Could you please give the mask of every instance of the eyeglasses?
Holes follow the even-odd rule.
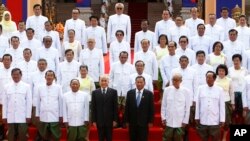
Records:
[[[118,10],[122,10],[124,8],[119,7],[115,8]]]

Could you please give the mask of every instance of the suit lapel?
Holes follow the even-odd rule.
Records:
[[[143,90],[141,97],[141,98],[138,108],[142,107],[140,106],[144,104],[141,104],[144,102],[144,98],[145,94],[144,95],[145,91]]]
[[[110,95],[110,89],[108,87],[107,90],[104,96],[104,103],[109,99]]]

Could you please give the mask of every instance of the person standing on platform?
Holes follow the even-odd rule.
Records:
[[[80,91],[79,89],[80,87],[80,83],[78,79],[72,79],[70,83],[71,90],[64,94],[63,99],[63,122],[64,122],[67,129],[67,141],[89,141],[87,140],[86,139],[87,129],[89,122],[89,98],[88,93]]]
[[[22,73],[20,69],[18,68],[14,68],[11,72],[11,76],[13,80],[13,81],[7,84],[2,95],[2,99],[3,113],[2,118],[3,116],[3,123],[8,125],[8,141],[17,141],[15,140],[23,141],[27,141],[28,139],[27,135],[28,133],[28,125],[31,121],[32,101],[32,95],[30,86],[22,81],[21,82]]]
[[[245,48],[245,50],[250,50],[250,29],[247,24],[247,19],[246,15],[240,15],[239,18],[239,26],[238,26],[235,28],[238,32],[238,36],[239,42],[240,40],[243,44]]]
[[[226,7],[222,7],[220,11],[221,13],[221,17],[217,19],[216,24],[222,27],[224,32],[224,37],[225,37],[224,39],[225,41],[228,40],[228,33],[230,30],[235,28],[236,26],[236,21],[233,19],[229,17],[229,9]]]
[[[62,104],[63,104],[62,93],[62,89],[60,85],[56,84],[53,82],[56,78],[55,74],[52,70],[48,70],[45,74],[46,84],[42,84],[38,87],[37,91],[36,116],[38,124],[38,128],[39,132],[44,140],[48,140],[59,141],[61,136],[60,123],[58,122],[62,122],[63,109]]]
[[[212,71],[208,71],[206,74],[206,82],[208,83],[199,87],[197,92],[196,107],[195,119],[197,123],[197,130],[200,136],[202,141],[207,141],[210,137],[211,135],[211,140],[214,141],[219,141],[221,140],[220,127],[223,127],[225,120],[225,106],[224,93],[222,88],[221,87],[214,84],[215,81],[217,76],[215,75],[217,74]]]
[[[81,44],[83,47],[84,45],[84,37],[86,28],[85,21],[84,21],[79,18],[80,14],[80,9],[76,8],[75,7],[72,11],[72,18],[67,20],[65,23],[64,32],[64,41],[68,41],[69,39],[68,30],[73,29],[75,32],[75,36],[77,41],[78,40]]]
[[[96,48],[97,48],[101,49],[104,55],[106,55],[108,51],[107,46],[106,33],[104,28],[98,25],[98,19],[99,21],[98,17],[94,16],[90,16],[89,18],[90,26],[87,28],[86,29],[84,38],[85,38],[84,42],[84,46],[87,47],[87,40],[90,38],[94,38],[96,42]]]
[[[35,38],[39,40],[41,39],[41,35],[44,31],[45,30],[44,28],[44,24],[47,20],[48,22],[48,18],[44,16],[42,16],[42,6],[39,4],[35,4],[33,7],[33,9],[34,15],[27,18],[26,23],[26,28],[31,28],[35,30]]]
[[[135,80],[136,82],[136,88],[129,91],[128,90],[126,101],[125,112],[124,117],[124,121],[129,129],[129,135],[130,141],[148,141],[148,137],[149,127],[153,127],[154,113],[154,104],[153,93],[150,91],[144,88],[145,84],[145,78],[142,76],[137,76]]]
[[[216,24],[216,15],[214,14],[210,14],[208,15],[209,19],[208,24],[205,25],[206,30],[205,31],[205,35],[209,36],[212,40],[212,44],[214,44],[214,43],[219,41],[222,42],[223,42],[225,37],[223,28],[220,25]]]
[[[190,37],[192,37],[198,34],[197,31],[197,25],[200,24],[204,24],[204,20],[197,17],[199,16],[198,9],[195,7],[194,7],[190,9],[191,18],[185,20],[185,25],[188,29],[189,28],[191,35]]]
[[[180,86],[182,79],[182,78],[181,74],[176,73],[178,74],[174,74],[171,81],[172,81],[173,85],[168,87],[164,89],[164,91],[161,108],[161,118],[163,126],[166,126],[163,135],[163,141],[183,141],[183,137],[185,130],[186,129],[184,129],[189,122],[190,106],[190,100],[189,91],[187,88]]]
[[[18,30],[14,32],[13,32],[11,36],[15,36],[19,37],[21,45],[23,41],[27,39],[26,32],[26,28],[25,21],[19,21],[18,24]]]
[[[156,43],[155,38],[156,40],[154,32],[149,30],[148,27],[149,29],[149,21],[146,19],[145,19],[141,21],[141,28],[142,30],[135,33],[134,49],[134,51],[135,53],[142,50],[141,43],[142,40],[144,39],[148,39],[151,43],[149,48],[152,52],[153,51],[156,44],[154,43]]]
[[[99,141],[104,141],[104,140],[108,141],[112,141],[113,127],[117,127],[118,115],[118,100],[117,91],[114,89],[108,87],[109,83],[109,77],[106,75],[101,75],[100,78],[100,88],[92,92],[91,110],[92,114],[92,120],[94,127],[97,127]]]
[[[116,3],[115,8],[115,10],[116,14],[109,16],[108,24],[107,29],[107,42],[110,43],[116,40],[115,34],[117,30],[122,30],[124,33],[124,39],[129,43],[130,43],[131,37],[131,25],[130,16],[123,14],[124,8],[124,4],[122,3]]]

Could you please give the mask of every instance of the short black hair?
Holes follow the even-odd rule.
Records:
[[[184,38],[186,39],[187,43],[189,43],[189,40],[187,36],[183,35],[179,37],[179,43],[181,39]]]
[[[15,68],[11,70],[11,76],[14,72],[18,71],[21,76],[22,74],[22,72],[20,68]]]
[[[204,54],[202,55],[206,56],[205,52],[202,50],[200,50],[196,52],[196,57],[200,54]]]
[[[142,62],[144,67],[145,65],[145,64],[142,60],[138,60],[135,62],[135,66],[139,63],[141,62],[141,64]]]
[[[244,16],[243,14],[239,16],[239,20],[241,18],[245,18],[246,19],[247,18],[245,14]]]
[[[232,61],[237,58],[239,58],[240,62],[242,62],[242,55],[240,54],[234,54],[232,57]]]
[[[187,59],[189,62],[189,58],[185,55],[182,55],[179,59],[180,62],[182,59]]]
[[[201,23],[197,25],[197,29],[201,26],[205,27],[203,28],[206,29],[205,25]]]
[[[46,70],[45,77],[46,77],[48,73],[53,73],[54,78],[56,78],[55,72],[52,70],[48,70],[47,72]]]
[[[225,64],[221,64],[217,66],[219,67],[216,68],[216,73],[218,76],[219,69],[223,69],[225,71],[225,75],[228,75],[228,68]]]
[[[143,19],[142,18],[141,23],[143,22],[147,22],[148,26],[150,23],[148,19]]]
[[[35,32],[33,28],[28,28],[27,27],[26,32],[28,31],[32,31],[33,34]]]
[[[122,30],[117,30],[115,34],[116,36],[119,31],[124,37],[124,31]]]
[[[174,41],[169,41],[168,46],[170,43],[174,43],[175,48],[177,48],[177,43]]]
[[[43,7],[39,4],[35,4],[33,7],[34,10],[36,7],[40,7],[41,10],[42,8]]]
[[[216,41],[213,45],[212,51],[214,52],[215,48],[215,47],[217,44],[221,44],[221,52],[224,48],[223,44],[219,41]]]
[[[223,10],[227,10],[229,13],[229,8],[227,7],[222,7],[220,11],[221,13]]]
[[[119,55],[119,58],[122,54],[126,54],[128,57],[128,52],[126,51],[121,51]]]
[[[68,52],[72,52],[74,56],[74,51],[71,49],[66,49],[65,52],[65,56]]]
[[[2,60],[4,60],[5,57],[10,57],[11,62],[12,60],[12,55],[10,54],[5,54],[2,56]]]
[[[27,48],[26,47],[23,51],[24,54],[25,51],[29,51],[32,55],[32,53],[31,49]]]
[[[79,67],[79,71],[80,70],[84,68],[88,71],[88,66],[86,65],[82,65]]]
[[[166,41],[166,46],[168,43],[168,38],[166,34],[161,34],[158,38],[158,44],[160,44],[160,39],[161,37],[165,37]]]
[[[207,71],[206,76],[210,73],[214,74],[213,75],[213,78],[215,81],[217,76],[215,72],[211,71]]]
[[[44,25],[48,23],[52,26],[53,24],[53,22],[48,20],[48,21],[45,22]]]
[[[41,62],[45,62],[47,65],[47,60],[43,58],[40,58],[37,62],[37,63]]]
[[[19,42],[19,37],[17,36],[12,36],[10,40],[12,41],[14,39],[18,39]]]
[[[99,18],[96,16],[93,15],[89,17],[89,21],[93,20],[91,19],[97,19],[95,20],[99,21]]]
[[[236,32],[236,35],[238,35],[238,31],[235,29],[230,29],[228,33],[230,34],[232,32]]]
[[[135,82],[137,79],[143,79],[144,83],[145,82],[145,78],[142,76],[138,76],[135,78]]]

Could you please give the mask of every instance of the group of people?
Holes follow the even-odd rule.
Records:
[[[131,23],[129,15],[123,14],[124,7],[123,3],[116,3],[115,8],[116,14],[110,16],[106,33],[104,28],[98,25],[99,18],[95,16],[89,17],[90,27],[85,27],[85,21],[79,19],[80,10],[76,8],[72,10],[72,18],[67,20],[65,24],[63,42],[60,41],[58,32],[54,31],[48,18],[41,15],[41,5],[37,4],[33,7],[34,15],[27,18],[27,22],[19,21],[17,29],[9,11],[5,11],[0,26],[0,54],[2,63],[0,65],[0,101],[2,112],[1,136],[3,136],[4,125],[8,126],[8,141],[27,140],[28,123],[32,122],[39,131],[37,137],[46,140],[60,140],[61,134],[60,128],[62,122],[67,129],[67,140],[71,141],[82,140],[89,140],[88,136],[91,123],[97,128],[100,141],[111,141],[113,127],[128,127],[130,141],[144,141],[148,140],[149,127],[153,127],[154,113],[154,102],[153,93],[155,87],[161,91],[161,117],[164,130],[162,141],[177,141],[188,140],[188,129],[191,125],[196,128],[202,140],[206,141],[211,135],[213,141],[220,141],[220,127],[224,129],[222,140],[226,141],[229,125],[242,123],[250,124],[250,77],[248,73],[250,69],[250,30],[247,26],[247,20],[245,15],[239,16],[239,26],[236,27],[236,22],[228,16],[229,9],[224,7],[221,10],[221,18],[217,19],[215,14],[209,14],[208,24],[204,25],[204,20],[198,18],[197,8],[190,8],[191,17],[184,22],[182,16],[171,17],[170,10],[163,10],[162,19],[156,23],[154,32],[148,29],[149,23],[147,19],[141,21],[141,30],[135,34],[134,51],[131,52],[130,42],[131,36]],[[103,58],[109,53],[110,69],[109,75],[104,74],[105,67]],[[118,119],[118,113],[123,115],[122,119]],[[133,63],[131,57],[133,52],[134,54]]]

